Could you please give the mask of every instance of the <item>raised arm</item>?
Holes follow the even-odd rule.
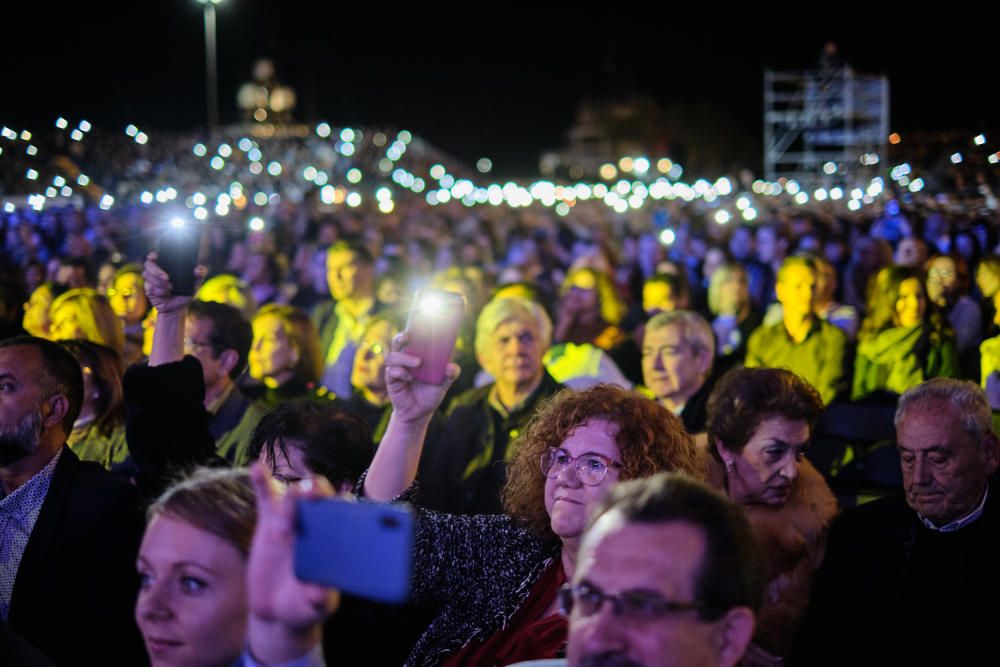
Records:
[[[188,296],[176,296],[172,294],[168,274],[156,262],[156,253],[152,252],[147,258],[143,273],[146,294],[150,302],[157,311],[157,321],[148,366],[156,366],[181,360],[184,356],[183,345],[186,307],[193,298]]]
[[[388,501],[398,496],[410,486],[415,479],[428,427],[452,382],[458,377],[459,367],[453,363],[448,364],[445,381],[439,386],[414,380],[409,370],[420,365],[420,359],[401,351],[407,340],[405,331],[394,338],[391,352],[386,356],[385,369],[387,388],[393,407],[393,411],[364,483],[364,496],[375,501]]]

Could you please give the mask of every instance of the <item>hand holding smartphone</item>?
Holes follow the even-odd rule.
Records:
[[[194,295],[196,280],[195,269],[198,264],[200,244],[200,235],[198,229],[178,218],[171,222],[164,231],[159,242],[157,252],[157,264],[168,274],[171,285],[171,293],[176,296],[190,296]]]
[[[408,599],[413,545],[414,514],[407,506],[350,501],[334,498],[298,501],[295,552],[295,573],[298,578],[336,588],[348,593],[381,602],[400,604]]]
[[[446,369],[455,345],[464,314],[464,299],[459,293],[434,289],[419,290],[415,296],[409,315],[406,328],[408,338],[405,353],[421,358],[421,365],[410,370],[414,379],[431,384],[440,385],[446,380]]]

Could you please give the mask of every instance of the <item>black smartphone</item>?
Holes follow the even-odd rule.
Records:
[[[417,291],[410,311],[406,328],[409,338],[404,352],[421,358],[421,366],[410,370],[415,380],[440,385],[445,381],[445,370],[453,351],[464,314],[464,298],[458,293],[434,289],[426,289]]]
[[[408,599],[411,570],[414,524],[414,512],[406,505],[348,501],[335,498],[314,500],[300,500],[297,507],[297,529],[294,562],[296,576],[302,580],[323,584],[357,596],[386,603],[401,604]]]
[[[189,296],[194,294],[196,280],[195,269],[198,264],[200,244],[200,234],[195,225],[176,220],[168,225],[160,238],[157,250],[157,264],[168,274],[171,285],[171,290],[174,295]]]

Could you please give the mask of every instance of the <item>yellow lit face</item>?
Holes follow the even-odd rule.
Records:
[[[250,374],[255,379],[262,380],[275,377],[285,372],[292,371],[298,360],[298,352],[286,332],[283,320],[275,315],[264,315],[254,319],[252,326],[254,337],[248,361]]]
[[[144,282],[140,274],[132,273],[127,273],[118,277],[107,294],[112,308],[117,316],[123,319],[129,324],[140,322],[148,309],[148,304],[144,290]]]
[[[61,305],[58,309],[51,312],[50,335],[52,340],[86,339],[86,334],[80,321],[80,314],[78,309],[72,302],[68,302]]]

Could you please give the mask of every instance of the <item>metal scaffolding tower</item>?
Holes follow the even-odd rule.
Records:
[[[886,144],[889,132],[889,84],[886,76],[866,76],[857,74],[848,66],[807,71],[783,72],[764,70],[764,165],[766,178],[771,181],[784,177],[809,186],[854,186],[871,179],[882,169],[886,156]]]

